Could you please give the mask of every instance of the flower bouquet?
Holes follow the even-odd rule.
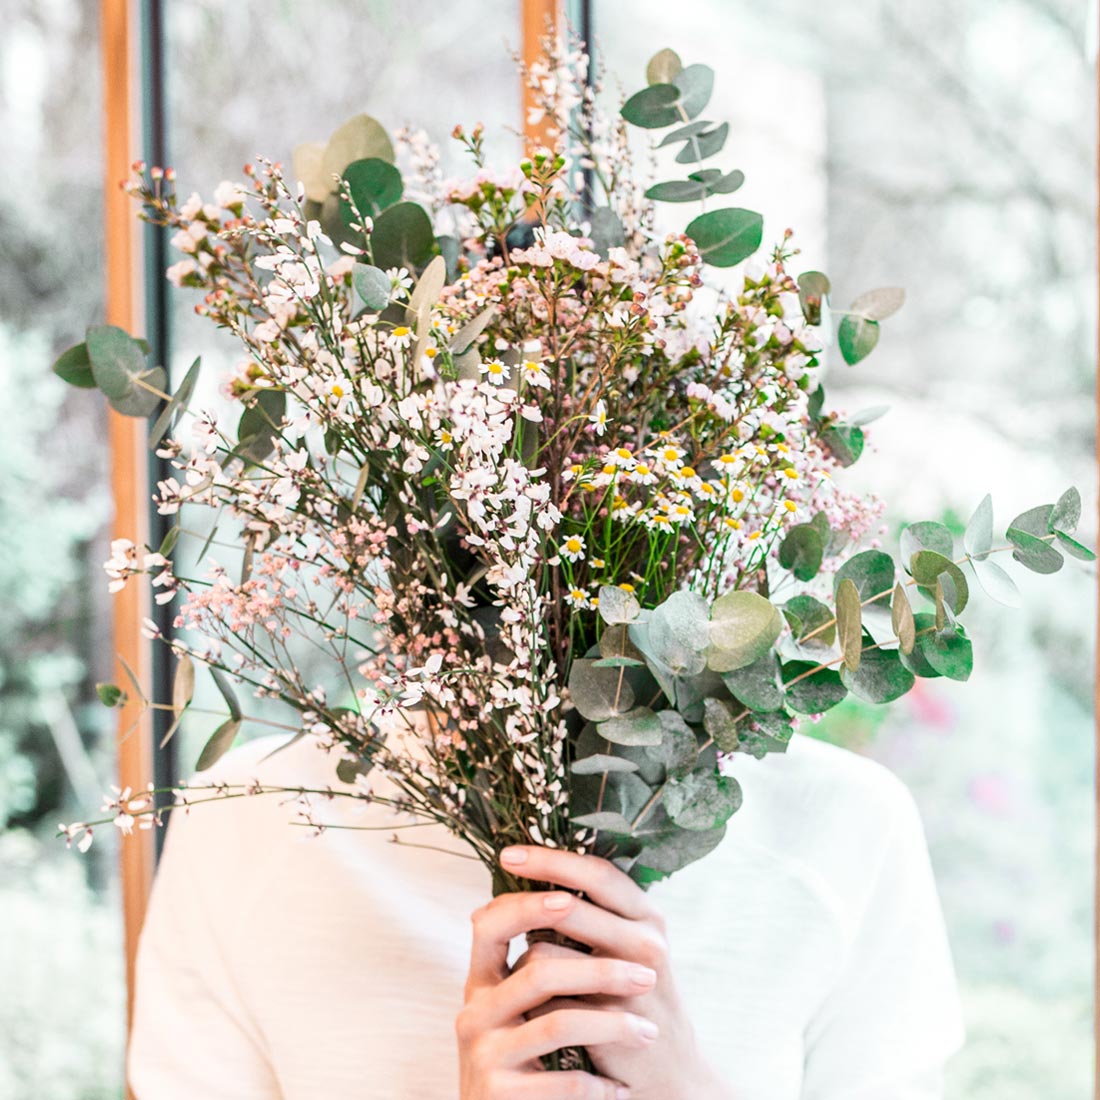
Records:
[[[882,504],[846,491],[837,475],[861,456],[869,416],[844,418],[829,410],[818,376],[829,346],[851,365],[868,356],[904,294],[892,287],[861,294],[845,311],[832,308],[825,274],[797,271],[789,232],[723,290],[708,283],[709,272],[739,266],[762,248],[762,216],[729,204],[744,175],[714,166],[730,127],[703,118],[715,74],[664,49],[648,63],[647,85],[606,116],[583,50],[548,40],[545,60],[524,71],[552,143],[503,173],[486,165],[481,127],[453,132],[475,167],[470,179],[444,181],[435,151],[419,133],[390,134],[366,114],[349,120],[326,143],[298,148],[291,176],[264,159],[208,201],[176,196],[173,171],[137,165],[129,188],[147,221],[170,229],[183,258],[167,271],[174,284],[201,292],[197,311],[233,335],[243,357],[223,391],[241,410],[234,430],[192,401],[201,366],[197,361],[173,393],[141,341],[112,326],[96,326],[54,366],[66,382],[100,389],[119,414],[151,418],[150,445],[175,468],[154,494],[159,513],[176,517],[211,508],[234,533],[240,568],[215,564],[212,530],[189,572],[177,568],[181,519],[160,547],[115,541],[107,568],[112,591],[146,575],[160,603],[179,601],[170,646],[178,659],[173,699],[149,703],[183,716],[192,700],[197,666],[206,666],[226,704],[197,764],[209,768],[248,722],[235,686],[289,708],[296,737],[309,733],[338,754],[340,788],[315,793],[369,799],[447,826],[486,864],[496,892],[533,888],[502,869],[496,856],[506,844],[533,843],[601,854],[645,887],[712,851],[741,803],[737,755],[786,751],[795,727],[852,695],[882,705],[903,696],[919,677],[968,678],[973,646],[960,620],[975,586],[1010,604],[1016,591],[996,552],[1042,574],[1094,555],[1073,536],[1081,508],[1076,489],[1015,518],[997,547],[989,496],[974,511],[960,549],[945,525],[913,522],[901,534],[899,559],[860,542],[878,524]],[[641,128],[675,151],[686,178],[639,183],[630,130]],[[124,832],[162,820],[149,792],[116,791],[104,809]],[[696,207],[681,233],[655,231],[655,203]],[[308,679],[295,655],[305,644],[323,653],[324,677]],[[62,826],[66,840],[87,846],[97,821]],[[240,792],[214,784],[209,797],[274,790],[257,783]],[[119,685],[99,685],[108,706],[126,698]],[[195,802],[195,784],[176,788],[176,802]]]

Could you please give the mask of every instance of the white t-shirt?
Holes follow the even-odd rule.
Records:
[[[291,799],[267,793],[173,811],[139,947],[135,1012],[127,1069],[138,1100],[457,1100],[457,1060],[453,1024],[461,1003],[471,937],[470,913],[490,898],[488,875],[480,864],[435,851],[394,845],[391,832],[305,828]],[[907,788],[880,764],[804,736],[796,736],[787,754],[739,765],[745,801],[718,850],[650,889],[667,918],[673,966],[704,1053],[726,1077],[737,1100],[932,1100],[942,1095],[942,1066],[965,1037],[952,963],[919,815]],[[260,763],[285,737],[265,737],[240,746],[195,779],[346,788],[334,777],[337,758],[308,737]],[[319,820],[342,825],[393,825],[392,811],[340,796],[316,807]],[[402,832],[404,839],[462,852],[462,844],[438,825]]]

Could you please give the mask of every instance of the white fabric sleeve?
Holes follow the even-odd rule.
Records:
[[[215,919],[192,868],[216,860],[227,839],[210,837],[209,826],[225,807],[200,807],[188,813],[178,809],[170,812],[164,849],[157,871],[137,952],[134,1013],[127,1057],[128,1080],[138,1100],[280,1100],[281,1091],[264,1050],[263,1038],[240,999],[222,953],[222,940],[210,922]]]
[[[861,911],[854,914],[845,955],[837,979],[813,1015],[806,1030],[803,1100],[942,1100],[943,1068],[947,1058],[962,1046],[965,1035],[959,993],[920,815],[909,791],[899,781],[893,801],[894,813]]]

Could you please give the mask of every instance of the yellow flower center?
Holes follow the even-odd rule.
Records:
[[[570,537],[566,542],[566,548],[569,553],[579,553],[582,548],[582,543],[580,539],[576,537]]]
[[[394,337],[403,338],[410,334],[410,329],[405,326],[399,326],[394,328],[393,333]]]

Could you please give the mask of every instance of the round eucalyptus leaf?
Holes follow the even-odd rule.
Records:
[[[971,566],[982,589],[995,601],[1009,607],[1018,608],[1022,606],[1022,599],[1018,587],[1010,575],[997,563],[989,559],[984,560],[976,559],[971,561]]]
[[[919,641],[922,652],[929,665],[943,676],[958,681],[966,681],[973,669],[973,657],[972,644],[960,625],[950,630],[929,632],[921,635]]]
[[[108,707],[115,707],[124,705],[127,699],[125,691],[117,685],[103,682],[96,684],[96,693],[101,703]]]
[[[647,83],[651,85],[671,83],[683,68],[682,62],[678,54],[670,48],[664,48],[657,52],[647,63],[646,72]]]
[[[751,710],[764,712],[779,710],[783,703],[783,692],[779,679],[779,663],[775,650],[770,650],[763,657],[747,666],[724,674],[723,681],[735,698],[744,706]]]
[[[870,549],[854,555],[843,564],[834,576],[834,594],[839,588],[840,582],[847,577],[854,582],[861,602],[866,602],[876,596],[875,603],[888,608],[895,583],[895,563],[889,555],[880,550]]]
[[[286,405],[286,392],[281,390],[261,390],[256,393],[253,403],[244,410],[238,425],[236,453],[249,462],[258,463],[268,456],[274,448],[275,441],[285,415]]]
[[[738,720],[723,701],[715,698],[706,698],[704,702],[704,712],[703,725],[706,733],[720,751],[727,752],[737,751],[740,740],[738,728]]]
[[[663,729],[662,723],[655,713],[647,707],[638,707],[624,714],[616,715],[598,723],[598,731],[601,736],[614,744],[630,746],[652,746],[661,744]]]
[[[855,583],[849,576],[839,579],[836,591],[836,608],[837,632],[845,669],[853,674],[859,668],[862,655],[862,611],[860,595]]]
[[[739,170],[733,170],[708,182],[708,194],[730,194],[736,191],[744,184],[745,174]],[[689,178],[695,178],[699,173],[692,173]]]
[[[930,613],[920,612],[915,614],[914,621],[916,636],[914,647],[909,653],[899,653],[900,660],[904,666],[916,676],[923,678],[938,678],[942,674],[929,663],[923,649],[922,640],[928,632],[934,630],[934,616]]]
[[[643,882],[648,882],[681,869],[704,857],[716,848],[725,835],[727,826],[705,832],[680,828],[669,829],[653,843],[647,843],[631,872],[632,877]],[[646,871],[657,872],[656,876],[645,875]]]
[[[628,122],[641,128],[650,129],[665,128],[682,118],[676,107],[681,98],[680,90],[672,83],[654,83],[631,96],[623,105],[620,111],[621,116]]]
[[[421,267],[430,259],[435,248],[435,239],[430,218],[423,208],[413,202],[400,202],[384,210],[375,220],[370,240],[373,260],[376,266],[387,270],[403,266],[410,270]]]
[[[352,272],[352,280],[354,289],[368,310],[372,312],[380,312],[388,306],[392,292],[392,284],[385,272],[375,266],[356,262]]]
[[[824,541],[818,528],[812,523],[794,525],[788,530],[779,547],[779,562],[782,567],[792,572],[798,580],[807,581],[812,580],[821,568],[824,552]]]
[[[991,495],[987,493],[975,510],[967,524],[964,535],[964,548],[969,556],[982,561],[988,554],[992,546],[993,524],[993,515]]]
[[[865,437],[861,427],[837,423],[830,426],[821,433],[821,440],[840,464],[845,468],[854,464],[862,454],[865,443]]]
[[[335,176],[340,176],[350,163],[369,158],[377,158],[393,164],[395,158],[393,145],[383,126],[375,119],[365,114],[360,114],[348,120],[335,131],[329,140],[322,155],[321,172],[324,180],[329,181]],[[335,182],[329,188],[330,192],[335,190]]]
[[[801,714],[815,714],[822,713],[841,702],[849,692],[842,682],[839,674],[834,668],[823,668],[809,661],[789,661],[782,666],[785,692],[785,703],[792,710]]]
[[[799,298],[804,318],[809,325],[820,325],[822,317],[822,308],[830,289],[830,281],[824,273],[817,271],[807,271],[798,277]]]
[[[914,674],[903,663],[897,650],[869,649],[863,653],[858,669],[854,673],[845,667],[841,668],[840,676],[843,683],[854,695],[868,702],[879,704],[891,702],[908,692],[914,684]]]
[[[715,128],[698,134],[690,138],[686,142],[675,158],[677,163],[696,163],[714,155],[722,149],[728,137],[730,127],[728,121]]]
[[[954,539],[949,529],[943,524],[933,521],[920,521],[906,526],[902,531],[899,542],[902,562],[908,562],[914,554],[921,550],[929,550],[950,559],[954,553]]]
[[[637,763],[622,757],[604,754],[595,754],[580,759],[574,760],[570,768],[573,775],[586,775],[601,774],[619,771],[628,772],[635,772],[639,769]]]
[[[634,703],[632,687],[619,670],[608,668],[596,668],[593,659],[581,658],[573,660],[568,683],[571,699],[581,716],[591,721],[601,723],[613,717],[629,712]]]
[[[1006,535],[1013,546],[1012,557],[1031,571],[1042,574],[1051,574],[1060,570],[1065,562],[1062,556],[1048,541],[1020,529],[1010,528]]]
[[[375,218],[383,210],[398,202],[403,192],[403,182],[400,172],[393,164],[376,157],[354,161],[345,168],[342,175],[348,187],[352,199],[361,216]],[[349,228],[359,220],[351,203],[340,197],[340,217]]]
[[[701,134],[714,126],[713,122],[706,120],[697,120],[669,132],[657,145],[658,149],[680,141],[686,141]]]
[[[1080,560],[1091,562],[1096,560],[1096,554],[1089,548],[1071,536],[1060,530],[1055,531],[1057,545],[1072,556]]]
[[[616,586],[605,585],[600,587],[598,594],[598,614],[603,621],[610,625],[631,623],[639,616],[641,609],[640,604],[634,595]]]
[[[676,180],[659,183],[652,186],[645,192],[645,197],[653,200],[676,203],[698,201],[710,193],[707,185],[698,181],[688,180]]]
[[[783,608],[797,619],[799,627],[795,634],[797,641],[803,641],[808,635],[813,634],[812,641],[816,641],[826,646],[832,646],[836,637],[836,627],[833,612],[828,605],[814,597],[807,595],[798,595],[786,602]]]
[[[684,231],[696,244],[704,261],[715,267],[731,267],[751,256],[759,247],[762,239],[763,219],[759,213],[740,208],[728,208],[707,212],[695,218]]]
[[[671,779],[666,786],[662,798],[666,810],[677,826],[694,831],[709,831],[725,824],[742,805],[742,794],[740,786],[732,777],[718,775],[711,769],[695,771],[680,779]]]
[[[844,359],[849,365],[854,365],[867,357],[878,343],[880,332],[878,323],[865,317],[848,314],[841,319],[837,335],[839,348]]]
[[[147,371],[146,356],[138,342],[122,329],[112,325],[91,326],[87,331],[85,344],[95,383],[108,399],[120,399],[129,396],[134,388],[134,379]]]
[[[1070,487],[1059,499],[1055,504],[1048,520],[1048,528],[1050,532],[1060,531],[1064,534],[1069,534],[1075,531],[1080,519],[1082,507],[1080,493],[1075,487]]]
[[[630,625],[630,638],[643,653],[648,662],[651,658],[675,674],[692,676],[702,672],[706,665],[705,655],[709,637],[709,609],[706,601],[695,593],[680,591],[673,594],[649,613],[645,624],[635,623]]]
[[[304,187],[307,200],[317,203],[323,203],[325,199],[334,189],[336,185],[331,175],[326,176],[324,169],[324,158],[325,146],[322,142],[300,144],[292,150],[292,174],[295,180],[301,182]]]
[[[704,110],[712,95],[715,73],[710,67],[702,64],[693,64],[682,69],[671,81],[680,94],[679,107],[686,119],[694,119]]]
[[[86,344],[81,343],[68,349],[59,356],[52,366],[53,372],[64,381],[72,385],[82,388],[96,388],[96,382],[93,374]]]
[[[618,215],[609,207],[601,206],[593,210],[589,218],[589,227],[588,236],[592,242],[593,250],[602,258],[607,259],[611,248],[624,246],[626,240],[624,227]]]
[[[711,607],[710,644],[707,654],[707,664],[714,672],[725,673],[744,667],[759,659],[772,647],[782,630],[783,620],[777,608],[764,597],[754,592],[746,590],[733,592],[718,598]]]
[[[850,309],[868,319],[876,322],[884,320],[898,311],[905,302],[905,290],[899,287],[887,287],[872,290],[858,296],[852,303]]]
[[[691,771],[699,758],[698,743],[695,733],[678,712],[671,710],[662,710],[657,714],[662,726],[662,738],[658,745],[646,747],[644,751],[646,756],[664,769],[664,777],[684,775]]]
[[[946,556],[933,550],[919,550],[912,554],[909,564],[909,570],[914,580],[923,588],[934,590],[937,582],[941,577],[945,578],[943,586],[954,614],[960,614],[969,600],[969,588],[965,576],[957,565]],[[949,588],[946,578],[949,578],[953,589]]]
[[[630,822],[620,813],[613,811],[599,811],[574,817],[570,820],[574,826],[629,836],[632,831]]]
[[[153,414],[163,399],[161,395],[165,393],[168,385],[167,373],[161,366],[142,371],[132,378],[132,390],[121,396],[107,398],[112,408],[123,415],[131,417],[147,417]]]

